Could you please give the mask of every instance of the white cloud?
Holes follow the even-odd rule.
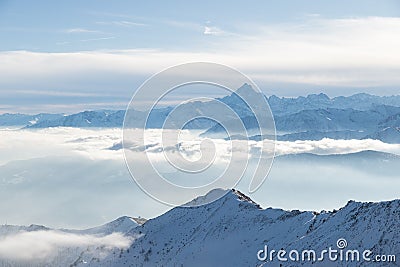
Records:
[[[102,160],[106,159],[123,161],[122,150],[109,150],[109,148],[116,144],[121,142],[122,134],[122,130],[117,128],[103,129],[94,129],[64,128],[61,127],[57,128],[50,128],[31,130],[10,130],[0,129],[0,145],[2,152],[0,155],[0,164],[4,164],[11,161],[42,157],[67,155],[72,156],[77,154],[95,160]],[[276,155],[282,155],[304,153],[311,153],[323,155],[354,153],[367,150],[371,150],[390,153],[400,155],[400,144],[388,144],[378,140],[367,139],[363,140],[335,140],[326,138],[318,141],[276,141],[275,144]],[[148,129],[145,136],[146,144],[153,145],[146,150],[152,157],[163,160],[163,148],[161,136],[162,130],[158,129]],[[197,157],[199,145],[204,139],[197,136],[199,132],[192,132],[185,130],[180,132],[181,143],[181,147],[194,157]],[[230,157],[231,149],[231,142],[221,139],[210,139],[214,142],[219,160],[224,163]],[[258,148],[262,147],[262,142],[271,142],[267,140],[262,141],[250,141],[248,145],[252,148]],[[46,141],[52,146],[36,146],[43,141],[43,136],[46,136]],[[243,154],[242,158],[246,157],[247,152],[243,150]],[[142,157],[143,153],[139,151],[137,157]],[[167,149],[177,149],[174,145]]]
[[[367,92],[378,94],[397,94],[400,83],[400,54],[397,49],[400,45],[400,18],[371,17],[344,19],[326,19],[319,17],[313,17],[303,24],[243,25],[235,30],[241,34],[226,34],[221,38],[203,38],[211,43],[203,49],[191,52],[177,50],[173,51],[150,49],[85,51],[64,53],[44,53],[25,51],[4,51],[0,54],[0,97],[8,105],[12,105],[4,92],[11,90],[68,92],[72,94],[110,93],[125,96],[128,103],[131,94],[138,85],[152,74],[172,65],[193,61],[208,61],[221,63],[237,68],[261,84],[267,95],[271,89],[279,95],[279,88],[285,88],[294,84],[296,92],[291,88],[282,94],[291,95],[303,94],[310,86],[324,91],[330,95],[338,94],[338,87],[342,88],[340,94],[346,94],[358,92],[364,89],[348,89],[364,87]],[[32,103],[21,103],[13,97],[14,104],[9,111],[26,110]],[[99,38],[90,38],[74,41],[79,43],[100,41],[109,42],[114,36],[106,36]],[[185,25],[200,33],[205,30],[203,25]],[[211,34],[219,32],[208,24],[207,33]],[[65,104],[43,99],[48,102],[39,104]],[[115,99],[109,98],[111,102],[122,101]],[[60,42],[60,44],[66,45],[72,42]],[[86,100],[98,103],[104,101]],[[52,110],[56,112],[65,110]]]
[[[77,40],[79,41],[67,41],[57,42],[56,45],[68,45],[79,42],[85,42],[100,41],[113,39],[117,38],[113,36],[108,36],[106,37],[92,38]]]
[[[189,21],[176,20],[172,20],[168,19],[170,20],[162,20],[152,21],[156,23],[161,23],[178,28],[190,30],[194,32],[201,32],[203,29],[203,25],[198,23],[189,22]]]
[[[66,32],[69,33],[102,33],[99,31],[95,30],[91,30],[83,28],[70,28],[72,29],[67,29]]]
[[[115,37],[113,36],[108,36],[110,37],[106,37],[94,38],[84,39],[80,40],[80,42],[84,42],[97,41],[106,40],[115,39]]]
[[[368,150],[372,150],[400,155],[400,144],[388,144],[378,140],[367,139],[363,140],[336,140],[327,138],[317,141],[296,141],[292,142],[284,141],[276,141],[276,155],[282,155],[304,153],[310,153],[322,155],[339,154],[355,153]]]
[[[109,150],[113,145],[121,142],[122,129],[98,129],[52,128],[31,130],[0,130],[0,188],[4,189],[0,197],[0,213],[9,223],[18,224],[38,223],[58,227],[88,227],[101,224],[123,214],[134,214],[150,218],[159,215],[170,208],[150,198],[133,182],[126,167],[122,150]],[[315,208],[338,207],[336,195],[331,197],[322,204],[307,202],[308,198],[303,198],[303,205],[298,206],[300,196],[309,194],[316,198],[325,199],[325,191],[314,191],[306,188],[300,192],[295,192],[298,185],[305,187],[311,184],[318,183],[327,190],[335,191],[330,187],[337,177],[348,180],[351,184],[365,185],[364,200],[377,200],[398,197],[397,187],[393,186],[397,171],[392,166],[388,169],[384,161],[379,161],[382,165],[371,167],[375,172],[355,164],[349,163],[343,166],[334,161],[317,166],[305,164],[289,157],[288,161],[277,159],[272,168],[272,174],[259,191],[260,203],[265,205],[269,203],[274,206],[296,208]],[[180,173],[166,162],[160,140],[160,129],[147,130],[146,143],[152,145],[147,148],[147,155],[139,150],[131,154],[139,166],[145,166],[143,163],[148,155],[156,168],[169,180],[184,186],[190,186],[212,181],[222,173],[230,162],[237,171],[232,179],[241,174],[243,161],[247,160],[249,154],[243,145],[234,148],[237,162],[230,159],[232,149],[229,142],[222,139],[214,139],[216,156],[211,167],[204,172],[194,175],[189,180],[187,173]],[[353,153],[368,150],[387,152],[400,155],[400,144],[386,144],[376,140],[338,140],[324,139],[319,141],[276,142],[276,151],[278,155],[286,155],[302,153],[312,153],[324,155]],[[185,152],[183,157],[190,160],[199,159],[199,145],[202,140],[194,132],[183,131],[181,149]],[[252,155],[256,155],[260,142],[250,141]],[[143,178],[154,174],[153,168],[142,168]],[[378,164],[375,160],[367,157],[364,161],[366,165]],[[357,197],[353,191],[346,195],[346,200]],[[248,183],[244,182],[240,189],[247,193]],[[178,153],[176,146],[169,145],[168,149]],[[249,165],[250,172],[255,165],[253,160]],[[287,190],[292,190],[294,194],[288,194]],[[367,178],[369,183],[363,184]],[[157,187],[158,191],[164,188]]]
[[[105,236],[101,236],[81,234],[66,233],[60,231],[50,230],[48,231],[33,231],[27,232],[23,231],[0,238],[0,258],[14,260],[40,260],[55,256],[59,253],[61,249],[72,248],[101,247],[105,247],[106,250],[110,250],[115,248],[126,249],[132,244],[133,239],[120,233],[113,233]],[[68,253],[66,250],[64,253]]]
[[[46,128],[48,129],[28,130],[12,130],[0,129],[0,146],[2,149],[2,153],[0,153],[0,165],[15,160],[22,160],[53,156],[68,156],[73,157],[78,154],[89,158],[99,160],[103,159],[124,160],[120,151],[113,151],[106,149],[121,140],[122,133],[121,129],[112,129],[96,130],[73,128]],[[37,146],[37,144],[43,142],[43,136],[46,136],[46,142],[53,145],[45,146]]]
[[[400,85],[400,54],[397,49],[400,45],[400,18],[376,17],[347,19],[311,19],[304,24],[244,25],[240,35],[236,34],[228,35],[212,42],[212,46],[200,51],[193,52],[156,50],[132,50],[88,51],[64,53],[41,53],[25,51],[0,52],[1,65],[0,70],[0,88],[27,88],[31,91],[35,88],[48,89],[60,88],[69,83],[72,77],[76,80],[80,80],[97,85],[96,90],[101,91],[115,80],[116,75],[126,75],[117,80],[130,82],[133,76],[149,75],[169,66],[190,61],[210,61],[229,65],[239,69],[254,79],[269,83],[290,83],[307,85],[353,87],[395,87]],[[206,25],[203,33],[215,35],[221,34],[220,29]],[[68,90],[81,90],[80,86],[70,85]],[[128,21],[120,21],[120,25],[137,25]],[[103,37],[102,41],[114,37]],[[99,39],[86,39],[85,41],[100,40]]]
[[[147,26],[147,24],[130,21],[124,20],[120,20],[118,21],[104,21],[96,22],[96,24],[103,25],[108,25],[121,26],[125,27],[142,26]]]
[[[205,26],[204,28],[204,32],[202,32],[206,35],[212,35],[217,36],[224,35],[225,33],[224,31],[217,27],[213,26]]]
[[[21,113],[28,114],[51,113],[60,113],[71,114],[83,111],[84,110],[98,110],[102,109],[113,110],[121,110],[126,109],[128,104],[128,100],[124,102],[120,101],[121,102],[101,102],[83,103],[67,104],[69,103],[61,104],[63,103],[55,104],[37,104],[16,106],[10,105],[0,105],[0,114],[7,113]],[[79,92],[68,94],[70,95],[63,94],[59,94],[55,91],[46,95],[49,96],[72,96],[74,95],[79,97],[86,96],[90,96],[90,94],[80,93]],[[41,95],[46,96],[43,91]],[[99,94],[96,96],[105,96],[103,95]],[[27,96],[31,94],[26,93]],[[32,95],[35,95],[34,91]]]
[[[98,94],[94,93],[72,92],[59,92],[47,90],[34,90],[36,91],[28,90],[14,90],[8,92],[16,95],[20,94],[29,95],[34,95],[53,96],[75,96],[79,97],[92,96],[112,96],[111,94],[105,95]]]

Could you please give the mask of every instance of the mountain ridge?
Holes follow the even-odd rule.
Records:
[[[131,233],[144,233],[143,237],[137,240],[121,258],[115,259],[111,257],[105,259],[104,263],[113,266],[121,266],[128,264],[134,260],[141,265],[145,266],[164,265],[216,266],[222,263],[227,266],[255,266],[262,263],[256,257],[257,251],[267,244],[276,249],[287,248],[310,249],[308,248],[322,249],[324,245],[336,244],[336,240],[345,236],[353,246],[361,241],[362,247],[371,248],[383,245],[380,251],[400,252],[399,233],[394,231],[400,227],[398,220],[400,213],[400,200],[395,200],[376,203],[371,202],[366,203],[350,201],[343,207],[338,210],[317,212],[293,210],[289,211],[278,209],[261,209],[246,196],[239,191],[233,190],[210,205],[188,208],[175,208],[155,219],[150,220],[141,227],[133,229]],[[368,241],[369,235],[364,238],[358,233],[373,232],[367,229],[376,223],[380,226],[380,235],[376,234],[374,243]],[[380,220],[371,215],[377,212],[387,215]],[[338,266],[358,266],[358,264],[346,263]],[[369,219],[371,223],[363,224],[363,219]],[[177,242],[171,243],[171,235]],[[324,266],[329,266],[329,262],[324,262]],[[288,266],[299,266],[295,263]],[[279,267],[279,263],[271,265]],[[382,244],[379,240],[385,240]],[[323,232],[325,237],[321,238]]]
[[[400,144],[400,95],[392,96],[377,96],[361,93],[346,97],[341,96],[330,98],[325,94],[311,94],[305,97],[289,98],[273,96],[268,97],[256,91],[249,84],[245,84],[234,92],[227,96],[206,102],[195,101],[186,103],[180,106],[180,113],[195,119],[185,125],[185,129],[204,130],[203,136],[221,138],[227,137],[223,125],[235,130],[231,125],[237,125],[237,118],[228,112],[220,110],[218,102],[222,102],[231,108],[242,121],[247,131],[257,129],[259,124],[251,110],[239,95],[245,96],[253,101],[260,101],[261,97],[265,97],[269,103],[278,135],[276,139],[284,141],[307,140],[320,140],[324,138],[343,139],[376,139],[387,143]],[[24,128],[29,129],[55,127],[110,128],[108,127],[119,128],[123,125],[126,112],[122,110],[100,110],[96,111],[85,111],[69,115],[57,114],[44,114],[32,115],[14,114],[6,114],[0,115],[0,126],[14,126],[24,124]],[[170,120],[167,128],[175,129],[181,126],[179,116],[170,115],[174,107],[163,107],[152,110],[147,120],[146,112],[130,110],[128,127],[162,128],[168,116]],[[213,114],[218,114],[221,124],[205,118]],[[268,106],[260,113],[266,115],[267,121],[271,121]],[[253,139],[263,140],[264,136],[256,136],[260,131],[252,131]],[[230,133],[234,135],[246,134],[237,128],[237,132]]]
[[[129,248],[112,250],[103,258],[94,257],[91,252],[84,249],[75,257],[63,262],[83,266],[204,266],[216,266],[222,263],[226,266],[258,266],[266,262],[257,259],[257,252],[267,245],[272,249],[295,249],[299,250],[312,249],[320,251],[328,246],[336,248],[336,241],[341,238],[346,238],[350,249],[370,249],[375,254],[387,253],[398,255],[400,251],[400,199],[378,202],[358,202],[351,200],[343,207],[337,210],[329,211],[313,211],[285,210],[272,208],[262,209],[247,196],[239,191],[233,189],[228,191],[226,195],[214,202],[206,205],[193,207],[177,207],[155,218],[149,220],[128,230],[123,234],[135,238]],[[365,266],[367,262],[330,262],[325,260],[322,266]],[[311,262],[287,262],[287,266],[309,266]],[[279,266],[283,263],[276,260],[267,264],[270,266]]]
[[[377,105],[382,105],[400,107],[400,95],[384,96],[380,96],[363,93],[360,93],[349,96],[339,96],[331,98],[322,92],[318,94],[310,94],[306,96],[292,97],[279,97],[275,95],[268,97],[265,96],[275,116],[286,114],[296,113],[302,110],[306,110],[332,108],[342,109],[351,108],[355,110],[367,110]],[[32,115],[17,113],[5,113],[0,115],[0,126],[19,126],[23,125],[29,127],[48,127],[63,126],[60,121],[52,126],[39,123],[61,120],[64,117],[75,116],[79,114],[97,113],[105,115],[105,116],[120,112],[126,112],[123,110],[88,110],[72,114],[59,114],[41,113]],[[243,94],[251,94],[258,98],[259,94],[249,85],[244,84],[234,92],[227,96],[217,99],[227,104],[234,103],[238,97],[236,93],[239,92]],[[159,108],[159,110],[163,110],[167,115],[173,107]],[[94,127],[88,123],[82,126]],[[36,118],[37,122],[31,124]],[[118,126],[122,125],[122,121],[120,121]],[[106,125],[103,127],[111,127]]]

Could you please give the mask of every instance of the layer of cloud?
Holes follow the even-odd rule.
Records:
[[[85,249],[88,247],[102,247],[103,251],[110,250],[115,248],[124,249],[128,248],[132,244],[133,239],[120,233],[113,233],[105,236],[101,236],[81,234],[75,234],[52,230],[46,231],[24,231],[2,237],[0,237],[0,257],[1,259],[30,261],[48,259],[57,256],[57,254],[68,248],[74,249],[78,248]],[[64,253],[68,253],[66,250]]]
[[[321,155],[342,154],[355,153],[370,150],[389,153],[400,155],[400,144],[388,144],[383,142],[379,140],[368,139],[360,140],[336,140],[327,138],[317,141],[296,141],[292,142],[280,141],[276,142],[276,155],[282,155],[304,153],[309,153]]]
[[[107,148],[120,141],[122,136],[122,131],[119,129],[89,130],[74,128],[47,128],[49,129],[27,130],[4,129],[0,130],[0,145],[2,153],[0,153],[0,165],[15,160],[23,160],[35,158],[54,156],[68,156],[81,155],[93,159],[108,159],[123,160],[123,156],[120,152],[108,150]],[[39,147],[38,142],[44,145]]]
[[[121,144],[122,136],[122,130],[117,128],[101,129],[64,128],[60,127],[31,130],[0,129],[0,145],[2,152],[0,156],[0,165],[15,160],[19,160],[56,155],[79,155],[94,160],[103,160],[107,159],[123,161],[122,150],[112,150],[111,147]],[[388,144],[378,140],[367,139],[363,140],[336,140],[327,138],[317,141],[275,141],[275,155],[283,155],[305,153],[310,153],[322,155],[354,153],[369,150],[389,153],[400,155],[400,144]],[[155,159],[164,160],[163,154],[165,150],[173,150],[185,153],[187,157],[199,158],[200,144],[207,139],[198,137],[199,132],[186,130],[180,131],[179,148],[174,145],[164,146],[162,142],[162,129],[148,129],[145,134],[146,149],[140,149],[140,140],[130,145],[137,147],[138,157],[143,156],[144,151]],[[263,145],[263,141],[268,144],[269,140],[259,141],[237,141],[241,143],[234,149],[235,153],[239,152],[243,154],[242,158],[247,158],[247,151],[253,151],[256,156],[258,148],[265,147],[273,147],[269,145]],[[219,159],[224,162],[229,159],[233,150],[231,142],[221,139],[210,139],[214,144]],[[45,142],[46,146],[38,146],[36,144]],[[238,150],[239,146],[243,151]],[[270,153],[273,151],[265,151]]]
[[[0,138],[0,214],[11,224],[44,224],[53,227],[89,227],[101,224],[123,214],[139,215],[150,219],[166,211],[171,207],[158,202],[147,195],[134,183],[126,167],[123,152],[118,149],[122,136],[122,129],[100,129],[53,128],[32,130],[0,130]],[[397,165],[398,157],[387,157],[369,152],[365,158],[361,155],[351,155],[333,158],[344,160],[330,160],[330,157],[306,157],[306,163],[302,156],[290,157],[278,157],[272,166],[271,174],[255,196],[261,204],[286,208],[319,209],[336,208],[347,202],[350,198],[367,201],[389,199],[398,197]],[[211,182],[223,172],[229,163],[235,168],[231,179],[237,179],[241,175],[243,163],[250,155],[249,170],[237,188],[247,193],[250,177],[261,142],[250,141],[250,154],[244,146],[237,146],[232,149],[230,142],[222,139],[214,139],[216,155],[213,165],[204,172],[192,175],[178,171],[168,164],[164,156],[164,151],[181,153],[186,160],[197,160],[200,155],[200,144],[204,139],[198,137],[196,132],[182,131],[179,141],[180,146],[170,145],[163,147],[161,143],[160,130],[147,130],[146,135],[146,146],[140,147],[139,139],[132,143],[133,149],[132,157],[141,169],[142,177],[150,177],[155,174],[154,169],[142,167],[148,155],[156,169],[169,181],[184,186],[192,186]],[[400,145],[383,143],[375,140],[337,140],[326,139],[318,141],[275,142],[277,155],[287,155],[303,153],[312,153],[324,155],[353,153],[368,150],[382,151],[400,155]],[[154,190],[161,195],[169,193],[157,185]],[[235,152],[237,163],[229,157]],[[193,197],[187,195],[188,201]],[[117,150],[109,149],[114,146]]]

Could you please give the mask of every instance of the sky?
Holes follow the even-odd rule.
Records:
[[[400,94],[400,75],[400,2],[395,0],[373,1],[369,0],[309,1],[250,1],[233,3],[229,1],[106,1],[99,0],[77,1],[17,1],[0,0],[0,113],[10,112],[15,113],[61,112],[70,113],[90,109],[124,109],[136,89],[152,75],[170,66],[187,62],[204,61],[225,64],[243,72],[256,82],[266,95],[295,96],[324,92],[330,96],[345,95],[364,92],[380,95]]]

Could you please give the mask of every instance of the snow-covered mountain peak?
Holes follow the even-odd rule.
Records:
[[[210,191],[206,194],[202,196],[200,196],[183,205],[184,207],[188,207],[199,206],[207,204],[213,202],[213,201],[218,199],[227,194],[230,190],[226,190],[219,188],[217,188]]]
[[[200,206],[212,203],[213,201],[218,202],[217,206],[218,205],[225,205],[228,203],[238,204],[241,202],[246,202],[251,204],[258,208],[262,208],[249,197],[236,189],[225,189],[217,188],[208,192],[206,195],[200,196],[185,204],[181,207],[189,207]]]
[[[240,94],[248,95],[249,94],[258,94],[258,92],[254,90],[254,88],[250,85],[247,83],[245,83],[235,91],[235,93]]]
[[[400,200],[387,201],[375,203],[350,201],[341,209],[327,212],[315,212],[294,210],[290,211],[273,208],[261,209],[249,197],[237,190],[229,190],[215,189],[204,196],[197,198],[197,202],[209,198],[218,193],[226,193],[223,197],[209,204],[196,207],[178,207],[139,226],[135,221],[139,218],[124,216],[100,227],[87,230],[75,231],[63,230],[68,233],[82,234],[83,237],[100,238],[109,233],[119,232],[132,242],[130,247],[108,249],[99,245],[89,247],[81,246],[60,250],[56,257],[39,261],[34,265],[22,261],[20,266],[180,266],[258,266],[266,263],[257,258],[257,252],[267,245],[269,249],[281,249],[302,251],[312,249],[319,252],[328,247],[336,248],[337,240],[346,239],[350,249],[370,250],[375,254],[397,255],[400,250]],[[337,262],[333,265],[326,259],[317,266],[365,266],[360,262]],[[11,227],[1,226],[0,232],[4,235],[26,231],[26,227]],[[310,266],[311,262],[291,262],[288,266]],[[13,266],[15,262],[0,259],[0,265]],[[277,260],[268,263],[268,266],[282,266]]]
[[[99,234],[97,233],[106,234],[110,234],[114,232],[118,232],[125,233],[139,226],[145,222],[147,220],[140,218],[136,218],[127,216],[123,216],[115,220],[100,226],[84,230],[82,230],[86,233],[91,234]]]
[[[262,101],[263,98],[265,98],[264,94],[261,92],[255,89],[250,85],[246,83],[243,85],[230,95],[230,97],[235,99],[237,102],[238,100],[234,98],[240,96],[246,103],[247,104],[251,104],[253,105],[259,101]]]
[[[327,95],[323,93],[318,93],[320,94],[311,94],[307,96],[307,99],[315,101],[329,101],[331,100],[328,95]]]
[[[247,202],[255,205],[259,208],[261,208],[260,206],[249,197],[241,192],[241,191],[234,189],[232,189],[231,192],[231,196],[235,197],[239,200],[243,202]]]
[[[44,230],[48,230],[50,229],[42,225],[30,224],[32,225],[29,225],[26,229],[26,231],[35,231]]]
[[[288,211],[273,208],[261,209],[247,196],[236,190],[230,190],[221,198],[214,202],[202,206],[189,208],[177,207],[164,214],[133,230],[130,234],[141,234],[126,253],[124,252],[121,258],[109,257],[102,261],[103,265],[121,266],[137,263],[144,266],[222,266],[257,266],[263,263],[257,259],[256,253],[266,245],[272,249],[285,248],[289,250],[294,248],[300,251],[311,248],[320,251],[328,246],[334,247],[339,238],[345,238],[349,243],[349,247],[356,247],[361,250],[370,249],[377,253],[397,253],[399,249],[399,200],[376,203],[364,203],[351,201],[343,208],[328,212],[315,212],[294,210]],[[357,262],[346,263],[333,266],[360,266]],[[293,264],[287,266],[310,266],[306,264]],[[320,266],[330,266],[329,262],[325,262]],[[276,262],[270,266],[279,266],[279,262]],[[209,192],[213,194],[219,191]]]

